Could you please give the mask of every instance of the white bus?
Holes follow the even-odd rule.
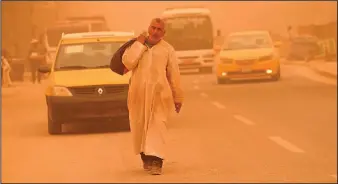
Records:
[[[87,23],[68,21],[58,21],[60,22],[56,22],[56,24],[45,29],[44,35],[45,37],[45,45],[49,53],[50,58],[48,59],[47,63],[51,63],[55,59],[56,49],[62,36],[62,34],[73,33],[90,32],[90,25]]]
[[[66,20],[73,21],[81,22],[90,24],[90,28],[91,32],[93,32],[100,31],[98,32],[105,31],[110,31],[109,27],[108,26],[107,22],[104,16],[100,16],[98,15],[96,16],[79,16],[67,17]]]
[[[165,10],[162,14],[162,18],[164,19],[166,26],[166,34],[164,39],[174,47],[176,51],[177,55],[179,59],[179,66],[181,71],[186,70],[197,69],[201,72],[212,72],[214,64],[214,58],[215,54],[214,47],[214,43],[213,25],[210,16],[210,10],[205,8],[189,8],[169,8]]]
[[[62,34],[77,33],[91,32],[104,31],[109,31],[109,29],[105,19],[103,16],[89,16],[87,17],[70,17],[66,18],[66,20],[55,22],[57,23],[52,26],[47,28],[45,32],[45,44],[48,51],[50,57],[47,62],[50,63],[55,59],[56,49],[60,40],[62,36]]]

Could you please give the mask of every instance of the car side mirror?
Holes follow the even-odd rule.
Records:
[[[51,67],[48,65],[43,65],[39,67],[38,70],[40,73],[50,73],[51,71]]]

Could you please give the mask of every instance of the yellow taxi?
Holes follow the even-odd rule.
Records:
[[[237,32],[229,34],[225,40],[218,57],[219,57],[215,69],[217,77],[217,82],[220,84],[229,82],[232,80],[240,80],[263,79],[279,80],[281,72],[280,69],[280,60],[278,50],[277,48],[280,46],[280,42],[273,43],[269,31],[244,31],[242,32]]]
[[[58,45],[56,57],[51,66],[41,66],[38,72],[45,73],[49,73],[48,82],[48,86],[45,93],[47,103],[48,115],[48,130],[50,134],[57,134],[62,133],[62,124],[69,123],[82,122],[88,120],[92,121],[107,120],[115,120],[116,124],[120,123],[129,129],[127,102],[128,88],[130,74],[128,73],[122,76],[111,71],[110,68],[110,62],[113,55],[123,44],[134,37],[134,33],[128,32],[89,32],[85,33],[76,33],[63,35]]]

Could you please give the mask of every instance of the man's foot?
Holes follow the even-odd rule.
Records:
[[[145,171],[149,171],[152,163],[151,161],[151,157],[146,155],[142,152],[140,153],[143,164],[143,168]]]
[[[146,171],[150,171],[151,167],[151,163],[152,164],[150,160],[145,160],[147,161],[143,161],[143,169]]]
[[[149,171],[149,174],[154,175],[161,175],[162,173],[162,162],[157,160],[153,160]]]

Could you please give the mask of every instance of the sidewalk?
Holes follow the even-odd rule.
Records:
[[[280,63],[287,65],[294,65],[307,66],[311,68],[314,71],[319,74],[327,77],[336,79],[337,77],[337,61],[327,61],[320,59],[315,60],[308,62],[299,60],[291,61],[289,61],[284,59],[280,61],[282,62]]]
[[[21,88],[20,84],[16,83],[15,84],[14,82],[12,87],[2,87],[1,92],[2,98],[6,98],[15,96],[19,94],[20,92],[20,86]]]
[[[308,63],[308,66],[315,71],[320,74],[327,77],[332,78],[337,78],[337,61],[328,61],[318,60],[316,61],[312,61]]]
[[[27,90],[42,90],[44,89],[45,79],[44,81],[43,79],[41,84],[33,84],[29,81],[27,80],[23,82],[13,82],[13,86],[11,87],[2,87],[1,92],[2,99],[6,99],[18,96],[21,94],[19,93],[23,94],[27,92]]]

